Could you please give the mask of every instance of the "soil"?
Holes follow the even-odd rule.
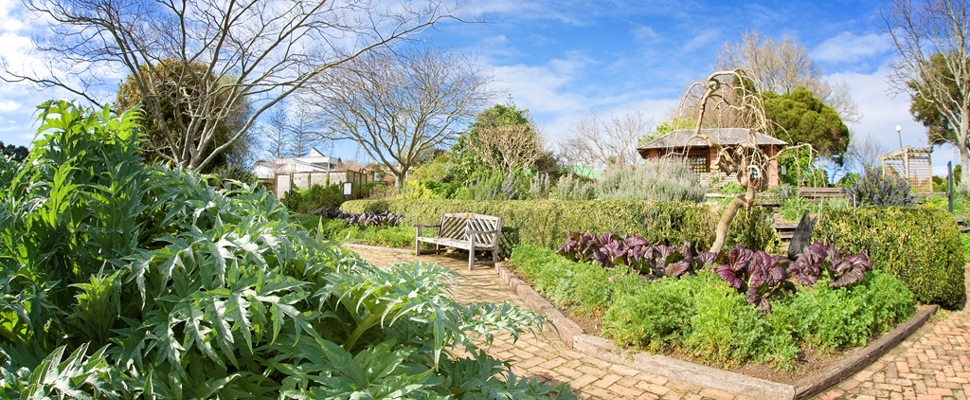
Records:
[[[820,352],[810,348],[803,348],[792,371],[776,369],[766,364],[749,364],[733,366],[714,365],[691,356],[677,349],[669,349],[662,355],[672,358],[717,368],[753,377],[784,384],[794,384],[801,379],[824,371],[843,359],[861,349],[859,348],[851,349],[844,351]],[[585,333],[593,336],[602,337],[601,333],[602,315],[577,315],[572,309],[564,308],[554,304],[557,309],[583,329]],[[513,272],[521,279],[527,282],[518,272]]]

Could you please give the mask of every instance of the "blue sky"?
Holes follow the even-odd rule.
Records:
[[[506,90],[517,106],[529,109],[541,132],[553,143],[570,135],[575,121],[594,112],[601,116],[638,110],[657,124],[665,120],[687,86],[713,72],[716,55],[726,42],[737,42],[745,30],[758,30],[762,36],[779,39],[788,34],[805,45],[816,62],[823,66],[831,83],[846,82],[862,114],[860,122],[848,125],[856,135],[869,135],[882,143],[887,151],[899,146],[895,126],[901,124],[903,145],[926,146],[925,129],[911,119],[908,95],[890,96],[887,80],[888,65],[894,55],[888,36],[882,32],[879,12],[888,6],[887,1],[788,1],[766,2],[684,1],[498,0],[469,0],[461,12],[462,17],[482,23],[447,22],[424,34],[423,39],[475,55],[482,65],[492,70],[496,87]],[[44,99],[64,95],[52,92],[38,93],[29,87],[0,82],[0,141],[27,145],[33,136],[33,107]],[[0,0],[0,55],[9,60],[28,56],[30,33],[41,25],[24,18],[19,0]],[[954,160],[954,147],[944,146],[933,151],[934,173],[941,174],[947,161]],[[338,146],[339,156],[352,159],[357,152],[347,146]]]

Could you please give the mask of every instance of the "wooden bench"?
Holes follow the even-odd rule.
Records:
[[[443,246],[469,250],[469,269],[472,269],[475,260],[474,256],[475,250],[492,250],[492,266],[498,261],[499,236],[502,228],[502,218],[485,215],[469,213],[448,213],[442,215],[439,225],[415,225],[416,229],[415,255],[421,255],[420,242],[435,244],[437,252]],[[423,228],[437,228],[437,235],[433,237],[421,237]]]

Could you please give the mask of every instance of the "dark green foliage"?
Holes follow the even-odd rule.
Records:
[[[917,301],[926,304],[938,304],[949,309],[960,309],[965,305],[964,260],[958,229],[952,215],[944,211],[925,207],[863,207],[851,209],[830,209],[821,216],[814,229],[813,239],[852,253],[868,253],[873,268],[898,278],[913,292]]]
[[[320,185],[315,184],[307,189],[298,188],[288,191],[280,201],[292,212],[296,213],[309,214],[321,209],[340,207],[344,199],[341,188],[338,184]]]
[[[459,304],[447,293],[455,273],[441,267],[415,263],[380,269],[334,247],[314,240],[288,222],[289,212],[264,191],[241,186],[230,191],[215,190],[199,174],[142,163],[133,115],[113,116],[108,109],[90,112],[63,101],[40,106],[40,139],[0,196],[0,398],[243,398],[266,399],[307,398],[439,398],[465,390],[515,396],[552,393],[550,386],[516,378],[507,365],[479,353],[475,343],[491,343],[497,331],[509,331],[514,338],[545,323],[543,317],[503,304]],[[455,355],[449,348],[466,348],[471,357]]]
[[[867,168],[864,175],[846,189],[846,195],[859,205],[886,206],[911,206],[915,204],[915,196],[910,194],[910,186],[907,181],[883,174],[881,170],[874,168]]]
[[[932,54],[926,73],[938,76],[921,76],[919,80],[912,80],[906,83],[911,89],[911,104],[910,111],[916,121],[920,122],[927,130],[927,141],[934,145],[946,143],[961,146],[967,146],[958,139],[957,133],[960,128],[951,124],[952,120],[947,118],[946,114],[950,112],[960,114],[965,100],[966,93],[949,67],[947,61],[948,57],[940,53]],[[931,90],[919,87],[927,82],[946,82],[946,90]],[[919,93],[939,93],[935,98],[925,98]]]
[[[14,161],[21,162],[26,159],[29,152],[29,150],[24,146],[6,145],[0,140],[0,156],[11,157]]]
[[[340,209],[355,213],[387,210],[404,216],[404,224],[438,224],[443,213],[470,212],[504,217],[500,251],[504,254],[510,254],[513,247],[521,242],[558,250],[570,231],[617,232],[641,236],[649,242],[676,245],[689,241],[698,249],[707,249],[713,242],[717,216],[708,205],[681,202],[607,201],[566,201],[544,200],[514,201],[410,200],[357,200],[344,203]],[[765,217],[768,212],[754,206],[751,211],[739,213],[732,224],[728,245],[740,243],[752,248],[764,248],[778,239]]]
[[[834,109],[826,105],[819,99],[815,98],[809,90],[803,87],[798,87],[789,94],[780,95],[770,92],[764,93],[764,103],[766,117],[778,126],[770,134],[793,144],[802,143],[810,143],[813,148],[824,156],[831,158],[841,164],[843,155],[847,149],[850,137],[849,130]]]

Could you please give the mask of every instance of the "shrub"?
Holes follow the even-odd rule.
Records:
[[[29,157],[0,194],[0,327],[0,398],[371,398],[397,392],[400,397],[439,398],[474,389],[486,393],[506,393],[509,398],[551,395],[552,386],[515,378],[508,365],[478,350],[476,343],[488,344],[501,329],[517,337],[544,321],[543,317],[503,304],[459,304],[446,293],[455,273],[438,266],[416,263],[379,268],[310,238],[288,222],[289,212],[267,192],[242,186],[229,191],[214,190],[195,172],[145,164],[139,157],[134,112],[115,118],[108,109],[88,112],[66,102],[50,102],[40,106],[40,132]],[[446,350],[457,346],[468,351],[458,356]]]
[[[776,327],[757,309],[748,305],[745,296],[726,286],[710,273],[704,273],[697,276],[705,281],[705,285],[695,296],[696,308],[697,312],[690,317],[691,333],[684,341],[685,350],[693,355],[713,363],[728,366],[750,362],[763,363],[767,362],[779,366],[789,367],[798,354],[799,350],[789,331]]]
[[[799,221],[804,212],[807,211],[811,214],[817,214],[819,210],[819,206],[808,201],[804,198],[796,195],[787,199],[779,208],[779,213],[783,220],[788,221]]]
[[[966,294],[964,276],[965,268],[958,230],[952,215],[944,211],[921,207],[863,207],[848,209],[831,209],[822,214],[814,229],[813,239],[845,250],[851,253],[867,253],[874,269],[887,273],[901,280],[914,294],[917,301],[926,304],[937,304],[949,309],[958,309],[964,306]]]
[[[286,193],[281,201],[291,212],[308,214],[322,208],[339,207],[344,200],[341,187],[337,184],[321,185],[316,184],[307,189],[297,188]]]
[[[915,202],[915,196],[910,194],[910,185],[906,180],[900,179],[883,174],[881,170],[873,168],[867,168],[863,176],[845,190],[847,195],[858,205],[889,206],[912,206]]]
[[[790,321],[794,333],[798,339],[819,350],[827,351],[865,345],[871,337],[877,337],[890,330],[898,323],[908,319],[915,311],[915,301],[912,294],[901,281],[887,274],[876,271],[866,272],[866,278],[862,284],[843,289],[832,287],[827,277],[815,283],[814,290],[802,290],[788,301],[777,304],[771,318]]]
[[[641,286],[636,290],[618,297],[609,308],[603,319],[602,334],[608,338],[612,338],[618,346],[643,348],[652,351],[662,351],[668,344],[681,342],[691,331],[690,319],[697,312],[694,298],[703,287],[703,279],[693,276],[689,276],[682,279],[661,279]]]
[[[608,171],[599,184],[598,191],[598,198],[602,200],[636,200],[659,201],[686,201],[701,202],[705,200],[706,191],[701,185],[698,177],[683,161],[667,159],[655,162],[649,162],[634,169],[623,169]]]
[[[596,198],[596,182],[578,178],[574,178],[570,176],[562,176],[559,180],[550,197],[553,197],[558,200],[592,200]]]
[[[698,249],[708,249],[713,242],[717,216],[708,205],[682,202],[606,201],[566,201],[544,200],[514,201],[413,200],[356,200],[345,202],[340,208],[344,211],[355,213],[386,210],[404,216],[404,224],[438,224],[443,213],[471,212],[503,217],[503,233],[500,240],[500,253],[508,255],[517,244],[528,243],[552,249],[560,247],[570,231],[614,232],[641,236],[649,242],[676,245],[689,241]],[[758,248],[777,241],[777,236],[765,217],[769,212],[757,206],[748,211],[739,213],[732,224],[728,242],[729,247],[739,242],[747,247]]]

